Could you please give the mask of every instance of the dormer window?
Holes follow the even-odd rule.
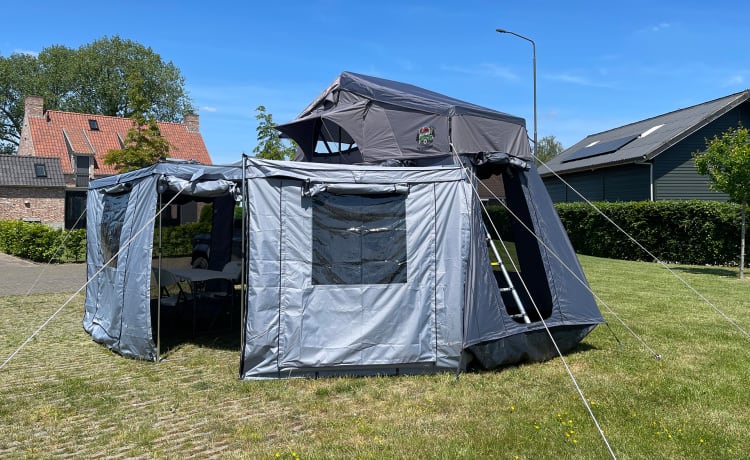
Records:
[[[36,163],[34,164],[35,176],[39,178],[47,177],[46,166],[45,164],[41,163]]]
[[[98,121],[94,119],[90,119],[88,120],[89,126],[91,131],[99,131],[99,128]]]

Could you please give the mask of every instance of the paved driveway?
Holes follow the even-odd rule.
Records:
[[[0,296],[9,295],[24,295],[28,293],[38,293],[75,292],[86,283],[86,268],[84,263],[51,265],[31,262],[2,253],[0,253]]]

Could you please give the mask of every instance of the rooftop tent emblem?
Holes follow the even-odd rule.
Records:
[[[416,140],[417,140],[418,146],[423,148],[431,146],[433,144],[435,136],[435,127],[426,125],[419,128]]]

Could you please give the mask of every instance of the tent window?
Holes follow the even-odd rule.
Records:
[[[322,193],[312,198],[313,210],[313,240],[312,281],[313,285],[369,284],[386,284],[407,283],[406,210],[406,195],[337,195]]]
[[[103,208],[100,229],[100,238],[103,258],[104,262],[108,261],[120,251],[120,242],[122,230],[125,220],[125,214],[130,196],[130,192],[116,195],[105,194],[103,198]],[[108,266],[117,268],[118,256]]]
[[[339,126],[331,122],[325,121],[320,126],[318,133],[318,138],[314,148],[314,156],[337,156],[343,154],[348,154],[358,150],[358,148],[352,137],[344,130]]]

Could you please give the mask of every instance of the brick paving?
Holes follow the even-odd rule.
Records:
[[[5,254],[0,252],[0,296],[66,292],[75,292],[86,283],[86,268],[84,263],[70,264],[45,264],[32,262]]]
[[[258,417],[271,409],[244,389],[248,383],[237,381],[238,346],[214,348],[188,342],[178,346],[159,364],[123,358],[94,343],[82,329],[83,293],[79,295],[0,371],[0,458],[235,458],[241,456],[254,436],[265,431]],[[0,253],[0,364],[72,294],[85,284],[85,264],[47,265],[33,263]],[[49,304],[38,302],[39,297],[24,295],[57,292],[46,297]],[[206,370],[205,362],[213,363],[211,370]]]

